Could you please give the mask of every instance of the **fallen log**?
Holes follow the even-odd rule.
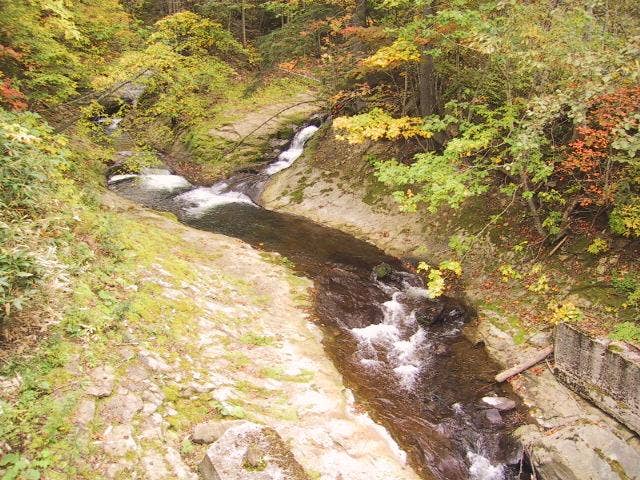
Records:
[[[528,369],[543,360],[553,352],[554,348],[553,346],[549,346],[535,353],[536,354],[526,361],[519,364],[513,367],[503,371],[497,374],[495,378],[496,382],[502,382]]]

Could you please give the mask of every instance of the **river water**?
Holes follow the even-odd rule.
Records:
[[[198,187],[167,170],[148,170],[139,175],[115,175],[108,179],[109,188],[128,198],[150,207],[175,213],[182,222],[196,228],[239,238],[260,249],[277,252],[291,260],[297,271],[314,280],[314,318],[323,330],[325,348],[357,400],[377,422],[385,427],[406,454],[407,460],[423,478],[445,480],[469,479],[494,480],[517,478],[519,450],[508,435],[517,422],[516,410],[499,413],[481,399],[489,396],[514,397],[514,393],[492,381],[497,369],[482,347],[472,345],[462,334],[462,328],[472,314],[463,303],[451,298],[430,299],[421,279],[404,268],[401,262],[368,243],[337,230],[323,226],[301,217],[267,210],[259,206],[260,193],[271,175],[290,166],[303,152],[304,144],[317,130],[318,126],[310,125],[301,129],[277,160],[256,173],[243,173],[209,187]],[[391,273],[378,279],[373,268],[384,263],[391,267]]]

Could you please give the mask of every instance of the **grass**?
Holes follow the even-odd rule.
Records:
[[[263,367],[260,371],[260,375],[265,378],[268,378],[281,381],[301,383],[308,383],[312,381],[314,377],[314,372],[307,370],[303,370],[299,373],[295,374],[287,374],[281,367]]]
[[[611,339],[624,341],[638,345],[640,345],[640,325],[637,323],[628,321],[616,325],[610,335]]]

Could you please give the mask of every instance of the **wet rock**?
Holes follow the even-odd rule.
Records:
[[[386,263],[382,263],[378,265],[376,265],[373,269],[373,271],[376,277],[376,279],[383,279],[389,276],[393,271],[392,267],[388,264]]]
[[[494,408],[485,411],[485,415],[487,419],[492,425],[499,426],[503,424],[503,420],[499,410]]]
[[[418,305],[413,305],[415,317],[419,324],[423,326],[428,326],[437,323],[445,323],[461,319],[466,315],[466,311],[464,307],[452,301],[435,301],[423,299]]]
[[[228,429],[216,442],[211,445],[199,467],[200,473],[204,480],[245,480],[249,478],[257,480],[309,480],[304,471],[280,436],[271,428],[250,422],[239,422],[234,426]]]
[[[442,306],[437,304],[424,302],[424,304],[419,306],[414,309],[414,314],[417,322],[421,325],[425,327],[429,326],[436,322],[436,318],[442,313]]]
[[[125,455],[129,452],[138,450],[138,446],[133,437],[133,433],[131,425],[119,425],[117,426],[109,426],[105,431],[102,438],[102,446],[104,451],[109,455],[120,457]]]
[[[504,397],[483,397],[482,400],[484,403],[500,411],[506,411],[514,409],[516,407],[516,403],[514,400]]]
[[[448,355],[451,353],[451,349],[448,345],[441,343],[435,346],[433,351],[436,355],[441,356]]]
[[[216,441],[231,427],[242,422],[230,420],[228,421],[211,421],[198,424],[194,427],[191,439],[193,443],[202,444],[209,444]]]
[[[100,398],[110,396],[113,390],[115,379],[115,373],[113,367],[107,365],[98,367],[93,370],[90,375],[91,382],[89,386],[86,390],[87,394]]]

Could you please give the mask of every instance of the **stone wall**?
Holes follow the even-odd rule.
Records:
[[[591,338],[570,324],[561,324],[556,328],[555,339],[555,361],[557,377],[571,389],[617,419],[635,432],[640,434],[640,352],[622,343],[600,338]]]

